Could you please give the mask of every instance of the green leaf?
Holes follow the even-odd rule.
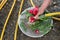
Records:
[[[38,28],[40,25],[40,21],[35,21],[34,24],[31,24],[30,27],[33,31],[37,29],[38,29]]]
[[[25,13],[27,17],[27,18],[34,15],[32,15],[32,14],[27,11]]]
[[[30,29],[33,31],[37,29],[41,31],[46,32],[51,26],[52,28],[51,21],[51,17],[45,17],[45,15],[41,15],[40,17],[39,15],[40,20],[36,20],[33,24],[29,24]],[[27,17],[27,21],[30,16],[34,16],[33,15],[26,11],[25,13]],[[26,28],[23,22],[22,21],[21,26],[24,30],[25,32]]]
[[[53,18],[51,17],[47,17],[44,15],[49,13],[45,11],[42,16],[41,14],[39,17],[40,20],[45,20]]]
[[[24,23],[22,21],[20,25],[22,27],[24,31],[27,31],[27,29]]]
[[[47,21],[43,21],[40,26],[39,29],[42,30],[47,29],[45,28],[49,28],[53,25],[51,25],[51,20],[49,18]]]
[[[47,29],[48,28],[52,27],[51,23],[51,19],[48,19],[45,21],[46,20],[42,21],[36,21],[34,25],[33,24],[30,26],[32,30],[33,31],[37,29],[41,30],[39,31],[44,31],[44,33]]]
[[[53,18],[51,17],[47,17],[44,15],[43,15],[39,16],[40,21],[41,20],[45,20]]]

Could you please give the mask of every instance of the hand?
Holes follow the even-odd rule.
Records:
[[[38,16],[44,13],[45,9],[47,8],[51,1],[52,0],[44,0],[44,1],[40,8],[39,9],[39,10],[37,14],[37,15],[33,18],[38,19]]]
[[[39,15],[42,15],[44,12],[44,10],[40,8],[39,9],[39,10],[36,16],[34,16],[35,19],[39,19]]]

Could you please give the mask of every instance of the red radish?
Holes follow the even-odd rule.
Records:
[[[29,10],[29,14],[30,13],[34,15],[36,15],[38,12],[39,8],[37,6],[33,9]]]
[[[36,15],[37,15],[39,8],[36,6],[33,11],[33,14]]]
[[[36,34],[39,34],[39,30],[37,28],[35,31]]]
[[[33,23],[35,20],[35,18],[33,17],[29,17],[29,22]]]
[[[33,14],[36,15],[37,15],[38,11],[38,9],[36,7],[33,11]]]
[[[29,10],[29,13],[33,14],[33,10]]]

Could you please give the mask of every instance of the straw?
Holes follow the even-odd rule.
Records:
[[[12,11],[16,2],[16,0],[14,0],[14,1],[10,10],[6,20],[2,31],[0,40],[2,40],[4,35],[5,30],[10,17],[12,13]]]
[[[1,10],[7,1],[8,0],[2,0],[2,2],[0,4],[0,10]]]
[[[14,36],[14,40],[16,40],[17,36],[18,26],[18,21],[17,19],[16,26]],[[18,15],[18,19],[20,14],[21,13],[24,1],[25,0],[22,0],[19,11]]]

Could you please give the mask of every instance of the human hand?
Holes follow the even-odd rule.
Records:
[[[44,0],[44,1],[40,8],[39,9],[38,13],[36,13],[38,14],[33,17],[36,19],[38,19],[39,15],[43,14],[45,10],[48,6],[50,4],[51,0]]]

